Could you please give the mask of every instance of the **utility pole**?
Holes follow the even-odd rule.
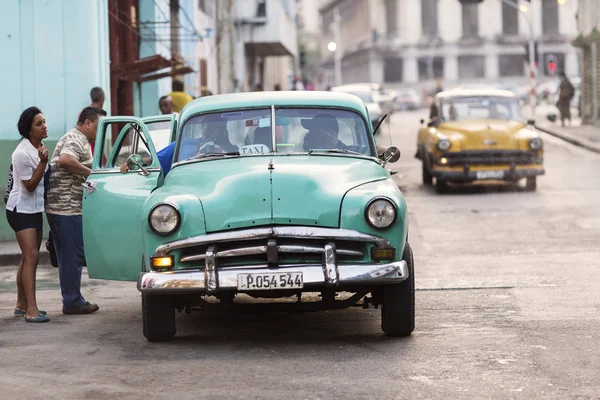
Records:
[[[524,10],[515,2],[511,0],[501,0],[506,4],[516,9],[527,21],[529,25],[529,39],[528,44],[529,52],[529,65],[530,83],[531,87],[529,95],[530,107],[531,105],[532,118],[535,118],[537,98],[535,93],[537,69],[535,63],[535,43],[533,23],[531,18],[524,13],[529,10],[522,11]]]
[[[335,6],[334,13],[334,19],[332,28],[334,36],[334,41],[336,44],[336,48],[334,54],[335,85],[338,86],[342,84],[342,74],[341,69],[342,51],[340,29],[341,18],[339,12],[339,8]]]

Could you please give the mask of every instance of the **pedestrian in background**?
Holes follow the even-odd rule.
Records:
[[[105,94],[102,88],[99,87],[95,87],[90,90],[91,103],[90,107],[94,107],[102,109],[105,101]]]
[[[99,309],[98,305],[87,302],[82,295],[80,289],[81,284],[82,266],[85,261],[82,224],[82,212],[83,184],[91,172],[92,158],[90,143],[95,140],[97,127],[100,116],[105,116],[106,112],[100,108],[86,107],[80,113],[76,128],[69,131],[58,141],[51,160],[51,170],[46,205],[46,212],[54,242],[59,269],[59,276],[63,301],[62,313],[67,314],[86,314],[95,312]]]
[[[172,98],[173,108],[175,112],[180,112],[184,107],[188,103],[193,100],[192,96],[185,92],[185,88],[183,82],[179,80],[173,80],[172,85],[172,92],[168,94]]]
[[[556,104],[557,108],[559,109],[561,121],[563,128],[565,125],[565,119],[569,120],[569,126],[571,123],[571,118],[570,105],[575,93],[574,87],[570,81],[566,76],[564,72],[562,72],[559,74],[561,81],[559,88],[559,98]]]
[[[13,176],[13,185],[8,197],[6,207],[6,214],[9,225],[14,230],[22,255],[16,278],[17,290],[17,299],[14,315],[19,317],[23,316],[26,322],[48,322],[49,318],[46,312],[38,309],[36,297],[36,273],[39,260],[39,251],[42,240],[44,201],[44,176],[48,168],[48,150],[42,142],[48,135],[46,121],[40,109],[36,107],[30,107],[21,114],[18,123],[18,130],[23,139],[12,154]]]
[[[173,99],[168,95],[166,95],[159,98],[159,107],[160,111],[163,115],[166,114],[170,114],[174,113]]]

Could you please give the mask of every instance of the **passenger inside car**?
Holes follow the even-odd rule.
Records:
[[[303,147],[306,152],[312,149],[345,149],[347,146],[338,139],[339,127],[337,119],[333,116],[329,114],[318,114],[306,123],[303,123],[303,126],[308,129],[308,133],[304,136]]]
[[[455,121],[458,119],[457,116],[457,112],[456,108],[452,105],[449,110],[449,121]]]

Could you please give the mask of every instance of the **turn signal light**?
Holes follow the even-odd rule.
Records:
[[[151,257],[150,261],[153,269],[169,269],[173,267],[174,263],[173,257],[171,256],[166,256],[164,257]]]
[[[390,248],[378,248],[375,247],[371,248],[371,258],[376,261],[385,260],[391,260],[395,259],[396,255],[396,249],[392,247]]]

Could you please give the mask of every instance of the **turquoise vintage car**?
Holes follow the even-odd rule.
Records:
[[[366,106],[359,98],[345,93],[307,92],[242,93],[214,96],[193,100],[178,114],[142,120],[134,117],[107,117],[99,123],[97,142],[105,146],[94,155],[93,171],[84,185],[83,220],[87,265],[90,278],[137,281],[142,297],[143,333],[149,341],[169,340],[176,334],[175,311],[198,309],[298,311],[302,312],[381,304],[383,332],[393,336],[410,335],[414,328],[414,281],[412,252],[408,242],[406,202],[385,165],[400,158],[400,151],[392,145],[378,156]],[[171,170],[165,175],[156,153],[157,141],[162,148],[175,139]],[[320,301],[308,301],[306,292],[320,293]],[[122,173],[119,169],[121,160],[126,160],[130,172]],[[251,298],[270,299],[258,302]]]

